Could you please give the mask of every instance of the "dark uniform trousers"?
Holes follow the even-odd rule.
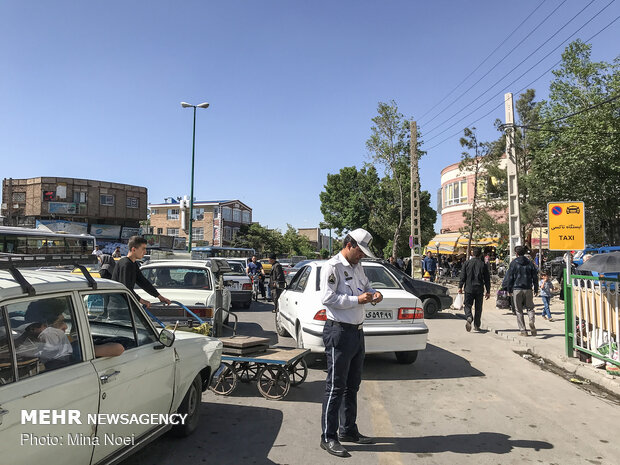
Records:
[[[272,288],[272,300],[274,304],[274,310],[277,312],[279,309],[279,298],[283,291],[283,289],[274,288],[273,290]]]
[[[337,439],[339,428],[341,434],[354,435],[359,434],[356,423],[357,411],[357,394],[361,382],[363,363],[365,354],[364,335],[361,325],[350,325],[327,320],[323,332],[323,340],[325,347],[327,363],[327,373],[326,388],[322,411],[322,435],[324,440]]]

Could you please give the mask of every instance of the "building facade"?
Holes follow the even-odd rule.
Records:
[[[329,250],[329,236],[322,234],[320,228],[299,228],[297,233],[309,239],[310,244],[317,252],[324,248]]]
[[[45,226],[52,230],[89,234],[102,239],[119,240],[139,233],[140,222],[147,220],[147,191],[146,187],[94,180],[54,177],[38,177],[25,179],[4,179],[2,187],[2,213],[5,225],[30,227]]]
[[[471,211],[475,189],[478,191],[478,201],[484,204],[487,200],[491,200],[488,194],[489,190],[484,182],[479,182],[477,187],[474,184],[474,172],[465,170],[463,171],[459,169],[459,163],[455,163],[444,168],[441,173],[441,188],[438,194],[438,211],[441,215],[441,233],[458,232],[460,228],[465,227],[465,221],[464,212]],[[493,211],[489,210],[488,213],[496,219],[507,218],[508,212],[508,206],[506,205],[505,209],[500,211]],[[500,161],[500,168],[506,168],[506,161],[505,158]],[[493,183],[497,180],[491,179],[485,182]]]
[[[234,236],[243,224],[250,224],[252,220],[252,209],[239,200],[218,200],[214,201],[195,201],[193,205],[193,221],[192,242],[196,244],[218,246],[230,245]],[[149,232],[153,234],[160,234],[178,237],[188,237],[182,224],[183,216],[179,199],[170,197],[165,199],[164,203],[156,204],[149,204],[150,218]]]

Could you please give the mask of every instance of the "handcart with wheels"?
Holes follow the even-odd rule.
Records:
[[[288,394],[290,387],[299,385],[306,379],[308,371],[307,364],[304,357],[310,351],[306,349],[299,349],[272,347],[259,354],[245,355],[232,355],[228,354],[222,355],[222,363],[214,375],[209,389],[219,395],[229,395],[234,391],[239,382],[246,383],[256,381],[259,393],[268,400],[280,400]],[[226,351],[226,341],[224,341],[224,351]],[[238,339],[244,336],[237,336]]]

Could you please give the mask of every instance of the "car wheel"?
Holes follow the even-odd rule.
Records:
[[[399,364],[413,364],[416,360],[418,355],[418,351],[406,351],[402,352],[395,352],[396,359]]]
[[[296,347],[300,349],[304,349],[303,337],[302,332],[303,334],[302,328],[300,324],[298,324],[296,331]]]
[[[423,303],[424,318],[433,318],[439,310],[440,310],[439,305],[435,299],[431,297],[425,299]]]
[[[280,314],[280,312],[276,312],[275,315],[275,323],[276,331],[279,336],[287,337],[290,335],[289,334],[286,329],[285,329],[281,323]]]
[[[172,428],[171,433],[176,436],[183,437],[191,435],[196,429],[199,423],[201,406],[202,387],[201,377],[199,373],[194,379],[187,392],[176,413],[188,415],[186,416],[184,424],[176,425]]]

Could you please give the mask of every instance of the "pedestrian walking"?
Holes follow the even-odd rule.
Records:
[[[122,253],[120,247],[121,246],[117,246],[112,254],[112,257],[115,258],[120,258],[122,257]]]
[[[365,357],[364,334],[362,327],[365,316],[365,304],[380,302],[383,298],[382,294],[371,287],[359,261],[365,256],[374,257],[368,248],[373,236],[365,230],[360,228],[351,232],[344,238],[342,250],[325,264],[321,272],[320,294],[322,303],[326,309],[327,320],[324,327],[323,334],[327,363],[327,374],[321,421],[322,429],[320,447],[335,456],[346,457],[350,455],[341,442],[351,442],[361,444],[372,444],[375,440],[360,433],[357,426],[357,394],[361,382],[363,362]]]
[[[481,258],[481,248],[475,247],[472,252],[474,256],[465,263],[461,271],[458,293],[462,294],[465,289],[464,304],[464,308],[466,319],[466,330],[471,332],[471,325],[473,321],[475,331],[480,331],[482,310],[483,306],[483,298],[489,299],[490,295],[490,276],[488,266]],[[472,318],[472,305],[475,305],[475,312]],[[486,288],[486,294],[483,292]]]
[[[102,254],[103,256],[103,252],[101,249],[99,245],[96,245],[94,251],[93,249],[92,255],[96,255],[98,259]]]
[[[551,314],[549,306],[552,296],[552,291],[554,291],[554,287],[547,273],[541,273],[541,280],[539,284],[540,290],[540,295],[543,302],[543,306],[542,317],[550,321],[554,321]]]
[[[112,278],[116,263],[112,255],[107,254],[103,254],[99,257],[99,261],[101,265],[99,272],[101,278],[108,279],[112,279]]]
[[[146,252],[146,248],[147,240],[140,236],[132,236],[128,243],[129,251],[126,257],[121,258],[117,263],[112,274],[112,280],[122,283],[132,292],[139,302],[149,308],[152,303],[139,297],[134,288],[136,284],[146,292],[154,297],[158,298],[160,302],[170,305],[171,301],[159,293],[149,280],[145,278],[141,271],[137,261],[143,258]]]
[[[523,310],[527,308],[530,329],[532,336],[536,336],[537,332],[535,325],[535,314],[533,296],[538,294],[538,273],[535,265],[525,256],[527,248],[523,246],[518,246],[514,249],[518,257],[511,262],[507,274],[507,286],[509,294],[513,297],[514,303],[520,335],[524,336],[528,336],[524,320]]]
[[[437,269],[437,260],[432,257],[432,252],[428,251],[425,258],[423,260],[422,265],[423,269],[423,273],[428,272],[430,276],[430,282],[434,282]]]
[[[274,304],[273,312],[277,313],[279,308],[278,301],[281,294],[285,288],[286,280],[284,272],[281,264],[277,260],[277,255],[273,253],[269,255],[269,261],[272,266],[270,274],[270,281],[269,285],[272,290],[272,300]]]

